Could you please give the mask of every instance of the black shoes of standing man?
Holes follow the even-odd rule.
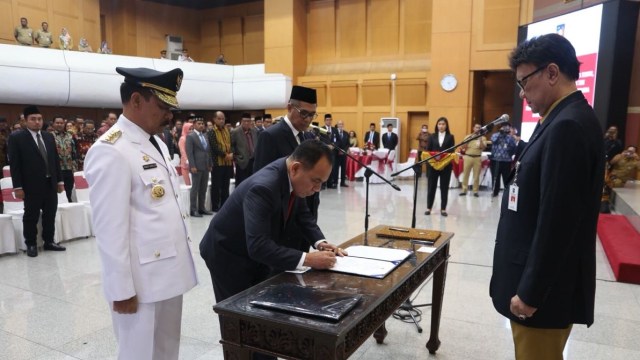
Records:
[[[66,248],[62,246],[55,243],[46,243],[43,245],[43,249],[49,251],[66,251]],[[32,246],[27,246],[27,255],[30,257],[37,257],[38,253],[37,247],[34,245],[30,245]]]
[[[204,210],[196,212],[191,212],[190,215],[192,217],[197,217],[195,218],[202,217],[204,215],[213,215],[213,212],[208,211]]]

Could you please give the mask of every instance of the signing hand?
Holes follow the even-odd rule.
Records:
[[[510,310],[514,315],[522,320],[533,316],[533,315],[537,310],[537,308],[532,307],[528,305],[521,300],[518,295],[511,298],[510,306]]]
[[[330,251],[334,253],[335,255],[340,256],[347,256],[348,254],[344,249],[336,247],[335,245],[330,244],[326,242],[321,242],[323,243],[319,244],[317,249],[320,251]]]
[[[330,251],[319,251],[315,252],[307,253],[303,265],[316,269],[328,269],[332,267],[336,262],[336,258],[334,253]]]
[[[124,314],[133,314],[137,312],[138,304],[137,297],[133,296],[132,298],[126,300],[118,301],[113,301],[113,311],[117,313]]]

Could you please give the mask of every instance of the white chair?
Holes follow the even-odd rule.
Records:
[[[11,253],[17,253],[17,246],[15,234],[12,219],[12,215],[6,214],[0,214],[0,254]]]
[[[89,192],[89,186],[83,171],[79,171],[74,173],[74,186],[77,198],[78,203],[82,204],[85,207],[88,225],[89,225],[90,231],[91,236],[93,236],[92,211],[90,203]]]
[[[14,235],[16,247],[21,250],[26,250],[26,246],[23,240],[23,226],[24,202],[20,199],[16,198],[11,178],[2,178],[0,181],[0,187],[3,197],[4,213],[11,216],[11,220],[13,224]],[[59,243],[60,241],[60,235],[61,223],[60,214],[56,213],[55,225],[54,242]],[[37,227],[37,246],[43,246],[41,219],[40,217]]]
[[[391,180],[387,171],[387,160],[392,152],[395,159],[395,150],[382,149],[384,150],[377,150],[373,151],[373,159],[370,166],[371,169],[388,180]],[[384,183],[384,181],[378,177],[373,174],[370,179],[370,184],[375,184]]]
[[[80,203],[69,203],[65,193],[66,192],[58,193],[58,209],[57,213],[60,214],[61,224],[61,239],[64,241],[78,238],[91,236],[91,229],[89,217],[85,205]]]
[[[402,171],[413,166],[416,162],[417,154],[418,153],[417,149],[412,149],[410,152],[407,162],[397,164],[397,171]],[[413,177],[414,175],[414,171],[406,171],[402,173],[397,176],[401,178],[408,177]]]

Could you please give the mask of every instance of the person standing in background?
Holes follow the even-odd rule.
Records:
[[[14,30],[14,37],[17,43],[21,45],[30,46],[33,44],[33,31],[28,25],[28,20],[23,16],[20,20],[20,26],[17,26]]]
[[[580,71],[580,63],[570,42],[562,36],[553,33],[532,38],[521,43],[510,55],[509,62],[520,90],[519,95],[531,108],[532,112],[540,115],[539,123],[517,162],[514,170],[505,183],[506,189],[502,197],[500,217],[496,233],[492,275],[489,290],[495,310],[509,320],[517,360],[562,360],[565,346],[574,324],[593,324],[596,280],[596,231],[600,201],[603,185],[605,157],[601,126],[592,108],[576,85]]]
[[[50,48],[50,47],[53,43],[52,33],[48,31],[48,23],[46,22],[42,22],[41,26],[41,30],[37,31],[34,36],[35,43],[44,48]]]
[[[439,178],[440,182],[441,206],[441,215],[445,217],[448,216],[446,209],[448,202],[448,196],[452,167],[453,153],[446,153],[428,162],[427,167],[428,186],[427,201],[427,210],[424,215],[430,215],[434,202]],[[440,117],[437,121],[434,131],[429,140],[427,150],[434,153],[438,153],[455,145],[455,138],[450,132],[447,117]]]
[[[230,131],[225,125],[226,119],[225,114],[221,111],[217,111],[214,120],[215,125],[213,130],[208,132],[210,147],[210,155],[213,160],[212,179],[211,184],[211,197],[212,209],[215,213],[222,207],[229,196],[230,179],[233,175],[233,160],[234,156],[231,147]]]
[[[464,164],[463,173],[462,192],[458,195],[465,196],[467,192],[470,173],[473,168],[473,193],[474,197],[479,197],[479,179],[482,161],[481,160],[482,151],[487,147],[485,136],[481,136],[467,144],[460,150],[464,150]],[[476,135],[482,128],[480,124],[474,124],[473,133],[466,136],[465,141],[471,137]]]
[[[73,50],[73,39],[67,29],[63,27],[61,30],[61,34],[59,36],[59,48],[62,50]]]
[[[28,256],[34,257],[38,256],[37,243],[37,225],[41,216],[42,219],[42,236],[44,243],[44,250],[59,251],[67,250],[54,242],[55,228],[55,220],[58,202],[57,193],[61,193],[64,189],[55,139],[50,133],[43,131],[43,117],[36,106],[27,106],[23,112],[26,122],[26,130],[22,130],[12,133],[9,140],[9,148],[10,168],[15,197],[24,200],[23,234]]]
[[[251,115],[248,113],[242,113],[241,125],[232,131],[231,132],[231,146],[234,157],[234,161],[236,165],[235,187],[237,188],[240,184],[243,181],[253,174],[254,150],[258,137],[258,131],[252,124]]]
[[[202,215],[212,215],[213,213],[205,210],[205,199],[207,191],[209,178],[209,174],[212,169],[212,161],[209,155],[209,151],[210,144],[205,135],[205,127],[203,119],[198,118],[194,123],[194,131],[186,137],[185,145],[186,147],[186,157],[189,163],[189,168],[192,180],[192,187],[190,191],[190,215],[193,217],[202,217]]]
[[[76,146],[73,134],[65,129],[65,124],[64,119],[60,116],[56,116],[53,120],[54,137],[56,145],[56,149],[59,157],[62,179],[64,183],[64,187],[68,201],[72,203],[72,193],[74,185],[74,173],[77,169],[76,162]]]

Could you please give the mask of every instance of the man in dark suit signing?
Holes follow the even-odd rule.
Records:
[[[495,309],[510,320],[515,348],[516,359],[563,359],[562,352],[574,324],[590,325],[594,322],[596,228],[604,175],[604,147],[601,128],[593,111],[575,82],[579,78],[580,66],[573,46],[562,36],[553,33],[526,40],[510,54],[510,67],[514,70],[521,97],[541,118],[505,186],[495,244],[493,270],[490,292]]]
[[[205,127],[203,119],[199,119],[193,123],[195,129],[192,133],[188,135],[185,141],[186,149],[186,155],[188,159],[192,180],[192,187],[190,191],[190,215],[194,217],[202,217],[202,215],[212,215],[213,213],[205,210],[205,198],[208,186],[209,174],[212,168],[212,160],[209,154],[209,149],[210,145],[204,133]]]
[[[42,237],[44,241],[44,250],[61,251],[67,250],[62,246],[58,245],[54,242],[55,226],[55,218],[58,204],[57,193],[64,191],[64,184],[62,180],[60,164],[54,138],[50,133],[41,131],[43,124],[43,118],[36,106],[29,106],[24,109],[24,115],[27,129],[15,132],[10,136],[9,147],[10,168],[16,198],[24,199],[23,232],[28,257],[37,257],[37,224],[42,210]]]

